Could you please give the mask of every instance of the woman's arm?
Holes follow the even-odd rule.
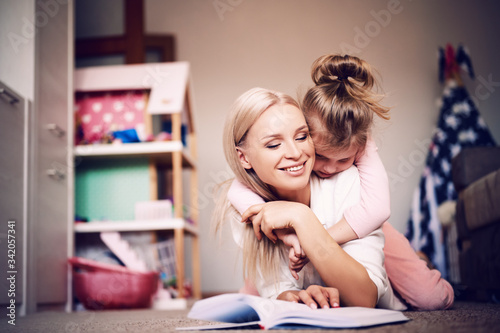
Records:
[[[304,251],[326,285],[338,289],[341,302],[347,306],[375,307],[378,299],[377,287],[370,278],[364,266],[359,263],[346,253],[333,239],[323,227],[309,207],[298,203],[282,201],[276,201],[250,207],[247,212],[253,216],[254,224],[258,224],[263,232],[268,236],[274,229],[293,228],[297,235]]]
[[[382,162],[378,154],[376,145],[372,138],[369,138],[366,145],[364,152],[355,162],[359,172],[361,187],[361,199],[359,203],[345,210],[343,218],[336,224],[327,230],[339,244],[343,244],[348,241],[355,239],[364,237],[382,225],[390,216],[390,195],[388,177]]]

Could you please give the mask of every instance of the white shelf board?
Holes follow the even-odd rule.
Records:
[[[104,158],[119,157],[136,157],[143,156],[157,158],[166,158],[167,161],[169,157],[164,154],[181,151],[183,156],[184,166],[188,166],[195,167],[195,163],[188,152],[184,147],[181,141],[162,141],[160,142],[121,143],[119,144],[102,144],[82,145],[74,146],[74,157]]]
[[[165,153],[183,150],[183,146],[181,141],[162,141],[160,142],[149,142],[131,143],[109,144],[78,145],[74,149],[74,154],[77,156],[94,156],[117,155],[135,155]]]
[[[113,231],[139,231],[183,229],[193,234],[198,235],[198,228],[187,222],[181,218],[172,218],[170,219],[142,220],[118,221],[101,221],[81,222],[75,223],[74,228],[75,232],[80,233],[89,233]]]

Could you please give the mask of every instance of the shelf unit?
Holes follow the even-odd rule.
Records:
[[[145,157],[149,159],[150,185],[150,198],[157,199],[157,167],[161,166],[172,170],[172,187],[174,214],[172,219],[151,220],[77,222],[74,226],[74,233],[96,233],[110,231],[126,232],[131,231],[173,231],[176,255],[176,277],[178,286],[183,286],[185,279],[185,236],[192,237],[192,270],[193,298],[201,298],[201,289],[198,226],[198,186],[196,162],[196,138],[191,111],[189,77],[189,64],[184,62],[95,67],[80,69],[75,72],[75,91],[105,91],[133,89],[150,89],[149,98],[147,105],[147,128],[152,132],[152,114],[169,115],[172,129],[172,141],[113,144],[100,144],[75,146],[73,150],[74,159],[90,160],[115,159],[134,157]],[[189,204],[190,212],[189,220],[183,216],[183,190],[187,187],[183,183],[182,173],[185,168],[190,170]],[[181,137],[181,125],[187,123],[187,148],[183,145]],[[179,298],[183,298],[183,288],[179,287]]]

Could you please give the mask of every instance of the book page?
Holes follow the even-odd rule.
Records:
[[[408,319],[402,312],[398,311],[373,308],[355,307],[344,307],[342,308],[316,309],[315,310],[308,308],[310,311],[303,312],[295,311],[284,313],[268,320],[262,325],[268,328],[273,327],[286,328],[290,328],[298,325],[302,325],[318,327],[341,328],[350,328],[372,326],[396,322],[407,321]]]
[[[245,326],[258,324],[264,329],[277,328],[297,328],[302,326],[332,328],[350,328],[372,326],[409,320],[401,311],[358,307],[349,307],[322,309],[312,309],[305,304],[266,299],[261,297],[241,294],[224,294],[196,302],[188,315],[189,318],[230,323],[236,323],[236,326],[231,324],[202,326],[195,329],[217,329]]]

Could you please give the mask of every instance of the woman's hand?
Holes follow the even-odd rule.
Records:
[[[281,293],[277,298],[278,299],[297,303],[301,302],[307,305],[313,309],[322,308],[334,308],[339,307],[340,302],[338,290],[335,288],[319,286],[320,285],[311,285],[305,290],[298,291],[292,290]]]
[[[281,201],[274,201],[252,206],[245,211],[242,216],[242,222],[252,222],[255,235],[260,241],[262,238],[261,231],[273,242],[277,242],[277,237],[273,232],[274,230],[281,229],[294,228],[296,223],[301,223],[308,220],[308,215],[312,213],[307,206],[297,202]]]

